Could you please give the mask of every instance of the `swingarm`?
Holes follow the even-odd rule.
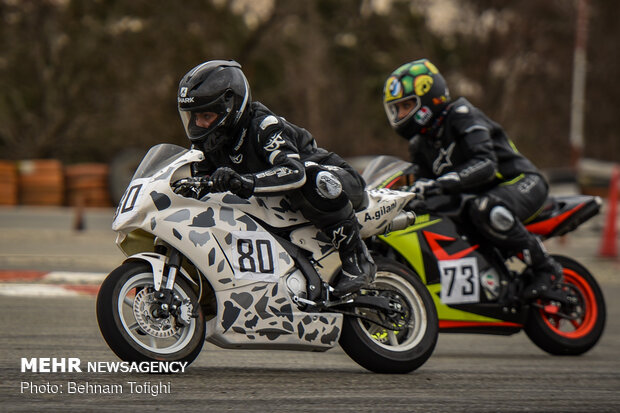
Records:
[[[318,311],[324,311],[337,312],[371,322],[389,330],[398,331],[403,330],[408,327],[409,315],[406,310],[408,306],[403,303],[403,298],[395,291],[390,290],[368,289],[363,289],[358,293],[354,293],[337,299],[331,300],[328,292],[326,300],[314,302],[297,296],[293,296],[293,301],[298,304],[306,305]],[[371,314],[377,315],[374,317],[369,317],[365,312],[356,312],[355,309],[364,309],[371,310]],[[329,291],[329,285],[325,290]]]

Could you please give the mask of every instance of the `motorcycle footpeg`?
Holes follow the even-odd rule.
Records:
[[[293,296],[293,301],[297,304],[303,304],[308,306],[311,308],[318,310],[322,310],[348,303],[353,301],[352,297],[348,297],[343,299],[341,298],[335,301],[331,301],[327,300],[314,302],[297,296]]]
[[[574,295],[567,291],[565,291],[559,288],[550,288],[545,291],[541,292],[537,298],[548,301],[554,301],[559,303],[563,305],[575,305],[580,301]]]
[[[345,294],[341,296],[337,296],[334,294],[335,290],[330,284],[324,283],[325,299],[323,302],[324,306],[327,308],[349,303],[353,302],[354,298],[358,295],[359,291],[354,291],[350,293]]]
[[[301,304],[313,307],[318,307],[320,304],[320,302],[316,302],[294,295],[292,298],[295,303],[299,305],[300,304]]]
[[[323,285],[323,291],[325,291],[323,300],[312,301],[298,296],[296,295],[292,297],[293,301],[297,304],[307,305],[310,308],[317,310],[323,310],[340,305],[352,302],[356,292],[343,296],[332,299],[332,295],[334,290],[329,284],[325,283]]]

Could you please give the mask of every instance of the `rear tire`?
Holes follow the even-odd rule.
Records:
[[[573,319],[551,314],[542,308],[531,307],[527,322],[524,329],[529,338],[540,348],[553,355],[580,355],[591,349],[598,341],[603,333],[606,317],[606,308],[602,292],[597,282],[586,268],[570,258],[561,256],[554,256],[554,258],[564,269],[564,283],[578,298],[578,303],[569,309],[561,308],[563,312],[568,310],[574,315]],[[550,304],[547,300],[538,300],[537,303],[543,306]]]
[[[345,315],[340,340],[341,347],[352,359],[365,368],[376,373],[408,373],[418,368],[426,362],[431,355],[436,345],[438,336],[438,318],[432,298],[426,287],[412,271],[397,262],[383,258],[375,258],[377,266],[377,275],[372,287],[383,290],[395,291],[406,304],[409,315],[409,327],[399,331],[389,330],[369,321]],[[376,311],[356,308],[356,312],[372,318],[378,316]]]
[[[179,325],[173,316],[163,319],[153,317],[150,310],[153,296],[153,275],[151,266],[143,262],[128,262],[113,270],[102,284],[97,297],[97,318],[101,333],[111,350],[124,361],[181,361],[191,363],[201,351],[205,337],[205,321],[195,293],[187,281],[179,276],[175,281],[174,291],[183,301],[187,311],[198,315],[191,318],[188,326]]]

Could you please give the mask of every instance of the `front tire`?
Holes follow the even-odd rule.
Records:
[[[568,289],[578,298],[578,302],[568,308],[561,307],[560,311],[571,317],[566,317],[551,313],[544,308],[549,304],[547,300],[538,300],[536,306],[532,306],[524,329],[529,338],[540,348],[553,355],[580,355],[591,349],[598,341],[603,333],[606,317],[606,308],[602,292],[597,282],[586,268],[570,258],[559,256],[553,257],[563,267],[564,287]]]
[[[152,315],[151,307],[153,302],[154,285],[151,266],[143,262],[128,262],[113,270],[102,284],[97,297],[97,318],[101,333],[111,350],[124,361],[181,361],[191,363],[201,351],[205,337],[205,323],[196,295],[188,282],[181,277],[176,278],[174,293],[180,297],[183,302],[184,310],[194,314],[190,319],[189,325],[185,326],[177,322],[173,315],[166,318],[157,318]]]
[[[376,373],[408,373],[418,368],[426,362],[431,355],[436,345],[438,336],[438,317],[431,295],[415,273],[395,261],[376,257],[377,271],[376,278],[370,288],[395,292],[404,303],[408,314],[406,328],[398,331],[389,330],[365,319],[345,315],[340,340],[341,347],[352,359],[365,368]],[[381,317],[376,310],[356,309],[357,314],[363,314],[366,318]]]

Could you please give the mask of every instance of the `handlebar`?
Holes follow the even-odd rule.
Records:
[[[178,187],[182,185],[199,186],[204,186],[209,187],[213,186],[213,182],[207,177],[190,177],[188,178],[183,178],[176,181],[171,185],[174,187]]]
[[[475,197],[475,195],[467,194],[454,194],[450,195],[447,194],[435,195],[428,197],[425,199],[415,199],[411,200],[405,209],[413,211],[418,215],[426,213],[438,213],[445,216],[452,217],[457,217],[461,215],[466,204],[469,200]]]
[[[209,177],[190,177],[186,178],[183,178],[176,181],[171,185],[175,193],[182,193],[187,190],[189,190],[193,192],[192,196],[196,197],[200,192],[203,195],[209,192],[209,189],[213,187],[213,183]]]
[[[176,181],[172,184],[172,188],[177,188],[184,185],[188,186],[212,188],[213,186],[213,181],[208,177],[191,177],[187,178],[183,178]],[[234,178],[230,180],[229,186],[232,191],[237,190],[242,187],[242,183],[240,179]]]

